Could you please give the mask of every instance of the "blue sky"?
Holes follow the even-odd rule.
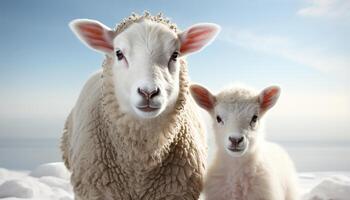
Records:
[[[281,85],[283,91],[280,101],[268,117],[268,130],[271,137],[278,139],[292,138],[321,139],[350,139],[350,72],[350,2],[346,0],[293,0],[187,1],[151,0],[115,1],[73,1],[5,0],[0,2],[0,27],[1,31],[0,44],[0,100],[0,137],[56,137],[60,134],[65,118],[76,99],[82,86],[91,73],[99,69],[103,56],[87,48],[72,34],[67,25],[72,20],[78,18],[89,18],[98,20],[111,27],[132,12],[141,12],[148,10],[154,14],[162,12],[173,20],[182,29],[199,22],[213,22],[222,26],[222,32],[214,43],[201,52],[188,57],[191,80],[205,85],[215,91],[232,82],[241,82],[260,89],[273,84]]]

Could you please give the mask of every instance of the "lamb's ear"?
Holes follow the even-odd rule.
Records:
[[[211,112],[214,107],[215,101],[215,96],[207,89],[202,86],[194,84],[190,86],[190,92],[192,96],[198,105],[209,112]]]
[[[181,55],[187,55],[191,53],[199,51],[212,42],[220,31],[220,26],[212,23],[199,23],[201,24],[196,24],[190,27],[184,31],[178,34],[181,42],[180,51]]]
[[[80,40],[89,47],[95,50],[100,51],[107,54],[113,52],[113,45],[112,41],[113,37],[113,31],[109,28],[103,24],[95,20],[83,19],[77,19],[70,22],[69,25],[71,29]]]
[[[281,91],[279,87],[277,86],[270,86],[262,91],[259,96],[260,109],[260,113],[263,114],[268,110],[275,105],[280,95],[280,91]]]

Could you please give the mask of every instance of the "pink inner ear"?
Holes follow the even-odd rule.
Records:
[[[206,45],[208,41],[212,38],[216,31],[216,29],[212,27],[208,26],[200,26],[198,27],[194,27],[192,28],[187,32],[185,37],[181,45],[180,51],[183,55],[184,54],[197,51],[199,50]]]
[[[261,103],[261,106],[260,106],[262,110],[266,110],[267,109],[272,105],[274,101],[273,101],[276,95],[277,95],[279,91],[280,90],[276,88],[272,88],[266,91],[264,91],[263,95],[263,99]]]
[[[82,36],[87,43],[92,47],[97,49],[111,51],[113,50],[113,47],[110,40],[107,38],[108,36],[105,30],[100,26],[96,24],[79,24],[78,26],[80,33],[81,31]]]
[[[195,98],[196,100],[200,105],[201,106],[209,110],[213,109],[214,105],[214,101],[210,93],[206,90],[201,88],[193,87],[191,89],[195,95]]]

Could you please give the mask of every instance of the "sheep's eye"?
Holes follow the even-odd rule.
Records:
[[[218,115],[217,114],[216,119],[218,123],[223,123],[223,122],[220,116]]]
[[[175,51],[171,56],[171,58],[169,58],[173,61],[176,61],[179,55],[179,52]]]
[[[258,116],[256,115],[254,115],[251,120],[250,122],[250,126],[253,127],[254,127],[258,119]]]
[[[118,60],[122,60],[124,57],[124,56],[121,50],[116,50],[116,55],[118,59]]]

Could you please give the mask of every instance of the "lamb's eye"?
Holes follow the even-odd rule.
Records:
[[[121,50],[116,50],[116,55],[118,59],[118,60],[122,60],[124,57],[124,56]]]
[[[257,115],[253,115],[253,116],[250,122],[250,126],[253,127],[254,127],[258,119],[258,116]]]
[[[218,115],[217,114],[216,119],[218,123],[223,123],[223,122],[220,116]]]
[[[171,58],[169,58],[173,61],[176,61],[179,55],[179,52],[175,51],[171,56]]]

